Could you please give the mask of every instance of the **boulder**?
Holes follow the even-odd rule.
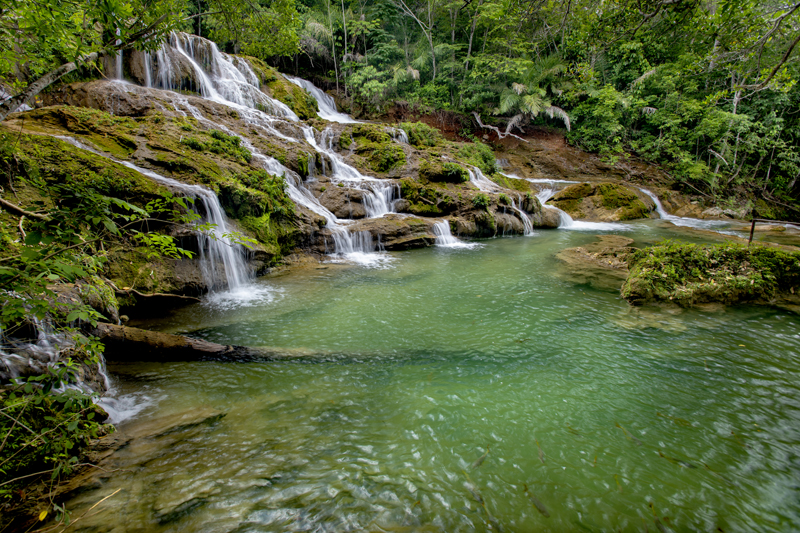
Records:
[[[652,199],[640,190],[609,182],[595,183],[583,183],[571,185],[560,191],[554,196],[550,203],[567,213],[575,219],[606,222],[630,220],[649,217],[651,213],[655,208],[655,204]]]

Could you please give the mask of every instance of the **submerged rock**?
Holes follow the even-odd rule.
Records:
[[[566,249],[557,253],[555,257],[562,262],[565,269],[557,273],[561,278],[577,284],[588,284],[598,289],[611,290],[619,290],[626,278],[628,271],[627,260],[637,249],[629,245],[635,241],[626,237],[615,235],[596,235],[597,241],[584,246]]]

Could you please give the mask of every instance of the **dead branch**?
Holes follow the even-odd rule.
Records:
[[[19,216],[27,216],[32,218],[36,218],[42,220],[48,220],[48,216],[44,215],[27,211],[20,207],[1,198],[0,199],[0,207],[2,207],[7,211]]]
[[[479,114],[473,111],[473,115],[481,128],[488,129],[495,132],[500,140],[507,136],[511,136],[520,140],[527,143],[527,140],[519,136],[514,134],[509,131],[515,124],[514,121],[509,122],[508,126],[505,132],[501,132],[500,129],[495,126],[488,125],[483,123]]]

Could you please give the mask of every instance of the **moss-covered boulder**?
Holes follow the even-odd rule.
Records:
[[[621,290],[622,297],[631,303],[637,305],[649,302],[671,302],[684,306],[710,302],[733,304],[746,302],[757,303],[772,303],[784,301],[800,303],[800,253],[761,246],[748,247],[740,244],[728,244],[702,246],[668,241],[662,244],[637,251],[627,260],[630,272]]]
[[[348,149],[355,143],[355,153],[365,162],[367,167],[376,173],[385,173],[403,166],[406,161],[405,153],[400,145],[394,142],[389,134],[381,126],[370,124],[358,124],[340,135],[339,144],[341,148]]]
[[[571,185],[560,191],[554,196],[550,203],[577,219],[596,221],[621,221],[648,218],[655,205],[651,199],[639,191],[616,183],[603,182],[595,184],[589,183],[583,183]]]
[[[440,145],[444,142],[444,138],[440,131],[422,122],[405,122],[398,125],[408,134],[409,143],[416,148],[428,148]]]
[[[440,159],[429,159],[422,162],[419,172],[420,178],[432,182],[450,183],[459,184],[469,181],[469,175],[467,171],[463,166],[451,161],[443,161]]]
[[[287,105],[302,121],[317,118],[318,104],[315,98],[304,89],[290,82],[274,69],[258,58],[247,56],[240,56],[240,58],[246,60],[258,77],[263,92]]]

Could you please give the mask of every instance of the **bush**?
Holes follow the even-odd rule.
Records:
[[[484,209],[488,209],[490,202],[490,198],[484,193],[478,193],[472,200],[473,206],[477,208]]]

